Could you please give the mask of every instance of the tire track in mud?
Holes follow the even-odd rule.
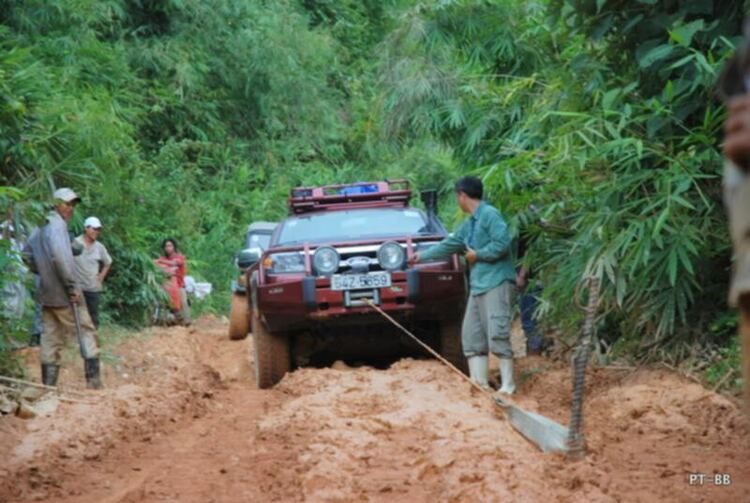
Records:
[[[544,498],[541,459],[533,447],[515,433],[490,402],[479,396],[472,397],[468,386],[458,380],[436,362],[403,360],[386,371],[359,369],[347,371],[303,369],[289,376],[280,384],[279,390],[292,396],[280,409],[260,421],[259,430],[264,439],[296,447],[301,472],[296,481],[300,493],[311,500],[348,501],[465,501],[513,500],[519,493],[532,500]],[[303,437],[305,442],[295,442],[295,438]]]
[[[54,417],[9,421],[12,438],[0,442],[8,456],[0,466],[0,501],[122,502],[171,501],[189,502],[282,501],[681,501],[744,501],[749,493],[747,425],[733,402],[666,372],[641,371],[628,375],[597,368],[588,378],[585,424],[591,455],[575,464],[558,455],[542,454],[513,430],[495,407],[434,361],[401,360],[385,371],[339,364],[327,369],[301,369],[289,375],[273,390],[257,391],[252,381],[250,341],[228,341],[225,325],[217,320],[202,320],[195,329],[168,329],[118,348],[135,380],[121,381],[108,374],[109,386],[96,406],[61,405]],[[542,359],[528,358],[519,360],[520,404],[565,422],[569,405],[569,369]],[[686,478],[690,471],[731,471],[734,483],[730,488],[689,487]]]

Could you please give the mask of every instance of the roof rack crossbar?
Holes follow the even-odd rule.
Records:
[[[361,182],[313,187],[301,187],[292,189],[289,198],[289,205],[290,213],[297,214],[306,212],[333,209],[392,206],[407,206],[412,194],[408,180],[399,179],[374,182]]]

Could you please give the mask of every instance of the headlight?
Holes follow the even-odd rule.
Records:
[[[313,268],[317,275],[324,276],[329,276],[335,273],[339,269],[340,258],[338,253],[334,248],[328,247],[322,247],[317,249],[313,256]]]
[[[378,262],[379,262],[382,268],[388,271],[402,270],[405,259],[405,253],[403,248],[397,242],[385,242],[379,249],[377,253]]]
[[[271,270],[275,273],[299,273],[305,271],[303,254],[295,251],[290,253],[281,253],[273,254],[269,256],[272,262]]]

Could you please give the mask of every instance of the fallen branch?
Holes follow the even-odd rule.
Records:
[[[606,370],[613,370],[632,371],[636,370],[640,367],[635,366],[625,365],[607,365],[602,367]]]
[[[97,402],[92,401],[81,400],[64,396],[58,393],[55,398],[63,402],[73,403],[80,404],[93,405]],[[0,390],[3,390],[15,393],[16,395],[21,395],[23,390],[0,384]]]
[[[63,390],[58,387],[49,386],[42,384],[20,379],[4,376],[0,376],[0,381],[29,386],[56,392],[57,393],[66,393],[68,394],[89,397],[90,395],[82,392],[71,390]]]
[[[649,352],[656,347],[671,341],[676,334],[671,334],[654,340],[644,345],[643,345],[636,349],[636,353],[641,354],[646,353],[644,352]]]
[[[731,376],[735,374],[736,370],[736,369],[732,368],[731,367],[717,383],[714,387],[712,391],[717,392],[725,383]]]
[[[693,374],[678,368],[665,362],[660,362],[660,365],[698,384],[705,387],[705,383],[701,380],[693,375]]]

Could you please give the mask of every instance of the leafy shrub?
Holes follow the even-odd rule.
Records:
[[[411,8],[389,38],[383,59],[386,129],[391,138],[402,142],[429,133],[450,145],[465,167],[484,178],[490,199],[508,216],[514,227],[528,226],[534,236],[528,261],[538,269],[545,287],[541,314],[573,335],[579,332],[581,311],[572,303],[572,294],[589,274],[602,279],[602,310],[614,335],[625,334],[645,346],[653,342],[710,337],[706,327],[725,304],[729,265],[729,245],[720,194],[721,157],[717,147],[724,110],[715,95],[714,83],[722,63],[733,50],[743,17],[743,2],[557,0],[552,2],[444,2]]]

